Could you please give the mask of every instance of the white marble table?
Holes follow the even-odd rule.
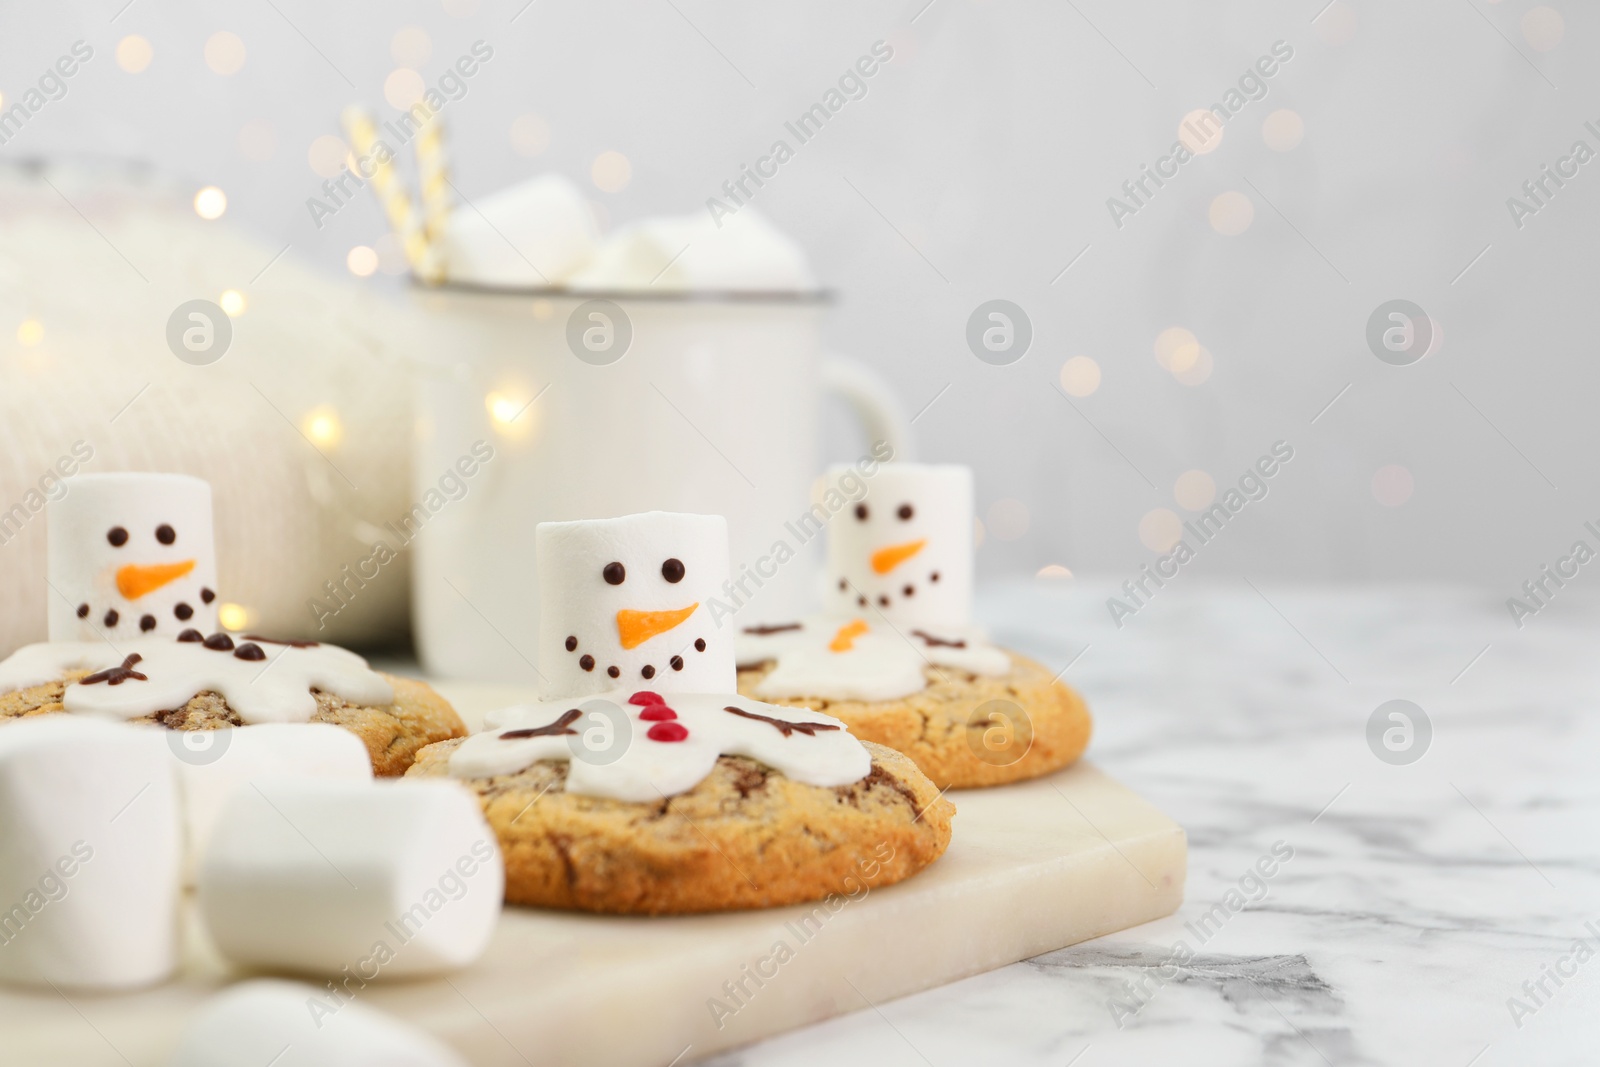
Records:
[[[981,613],[1000,641],[1061,666],[1082,652],[1067,677],[1087,694],[1098,719],[1091,753],[1101,766],[1185,824],[1191,845],[1187,902],[1174,917],[779,1037],[709,1061],[719,1067],[785,1067],[804,1064],[946,1065],[1275,1064],[1428,1064],[1485,1066],[1600,1062],[1600,655],[1600,603],[1573,589],[1517,631],[1500,593],[1424,588],[1308,588],[1179,578],[1118,630],[1103,605],[1110,586],[1071,581],[991,588]],[[1380,704],[1399,697],[1418,704],[1435,731],[1425,756],[1408,766],[1383,763],[1367,745],[1367,719]],[[1279,841],[1294,851],[1239,913],[1218,912],[1203,943],[1191,929]],[[1181,940],[1194,955],[1162,970]],[[1572,955],[1579,936],[1596,958]],[[1513,1018],[1510,997],[1530,1008]]]

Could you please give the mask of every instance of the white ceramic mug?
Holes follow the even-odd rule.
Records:
[[[734,571],[764,555],[808,505],[819,468],[819,401],[824,389],[841,395],[859,416],[871,441],[886,441],[897,459],[910,458],[909,422],[879,378],[863,366],[821,354],[818,326],[827,301],[821,294],[699,294],[590,296],[558,292],[510,292],[448,286],[413,290],[436,334],[429,347],[435,356],[420,375],[414,476],[419,500],[434,503],[411,541],[414,631],[425,668],[442,675],[535,682],[538,615],[532,532],[539,522],[615,516],[654,509],[721,514],[729,519]],[[789,616],[812,606],[819,544],[809,544],[739,609],[741,618]],[[476,440],[493,446],[493,459],[468,458]]]

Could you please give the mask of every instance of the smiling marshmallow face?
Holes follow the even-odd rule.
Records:
[[[896,624],[965,625],[970,621],[973,556],[973,481],[970,467],[893,462],[884,464],[869,482],[866,497],[836,513],[829,522],[827,603],[839,614],[858,614],[870,618],[875,611]],[[846,468],[830,470],[830,480],[836,480]]]
[[[611,519],[539,524],[535,533],[540,591],[540,668],[546,698],[574,697],[625,687],[671,692],[734,693],[736,677],[731,633],[717,631],[707,604],[729,578],[729,551],[726,521],[719,516],[652,512]]]
[[[152,473],[83,474],[68,480],[68,493],[48,508],[49,637],[51,641],[95,640],[100,637],[173,636],[191,627],[207,634],[217,631],[216,576],[210,484],[186,475]]]

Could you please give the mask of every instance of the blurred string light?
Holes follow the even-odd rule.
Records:
[[[408,110],[423,97],[426,90],[425,82],[419,72],[408,67],[398,67],[385,78],[383,93],[386,101],[397,110]]]
[[[244,314],[247,308],[247,301],[242,292],[236,289],[223,290],[217,302],[224,312],[231,318],[236,318]]]
[[[1061,564],[1048,564],[1036,571],[1036,578],[1046,580],[1061,580],[1073,578],[1071,570]]]
[[[1225,236],[1235,236],[1244,232],[1250,225],[1253,220],[1254,210],[1252,201],[1242,192],[1231,190],[1220,194],[1213,199],[1208,210],[1209,223],[1216,232]]]
[[[378,253],[371,247],[364,245],[359,245],[350,249],[346,257],[346,265],[350,272],[358,277],[369,277],[377,271],[379,263]]]
[[[536,421],[531,406],[535,393],[513,392],[509,387],[489,392],[485,397],[485,406],[494,429],[503,436],[510,438],[524,437],[532,431]]]
[[[548,148],[550,143],[550,130],[547,121],[535,114],[529,113],[517,117],[510,125],[509,136],[511,147],[517,154],[526,157],[537,156]]]
[[[1211,353],[1200,344],[1192,332],[1182,327],[1169,327],[1158,334],[1154,346],[1155,356],[1162,367],[1174,375],[1182,384],[1197,386],[1209,378],[1213,366]]]
[[[1185,148],[1197,155],[1207,155],[1221,145],[1224,134],[1224,128],[1221,122],[1213,112],[1208,109],[1197,109],[1187,113],[1180,121],[1178,132],[1178,138]]]
[[[1170,551],[1182,537],[1182,523],[1178,516],[1169,509],[1157,508],[1146,513],[1140,520],[1138,527],[1138,537],[1142,544],[1152,552],[1163,553]]]
[[[1358,25],[1358,17],[1354,8],[1341,0],[1335,0],[1313,20],[1313,25],[1320,38],[1329,45],[1339,45],[1346,44],[1355,37]]]
[[[323,406],[312,410],[303,417],[301,424],[302,431],[311,442],[321,448],[333,448],[342,440],[343,428],[337,414],[331,407]]]
[[[1549,51],[1557,47],[1563,38],[1565,29],[1563,16],[1556,10],[1548,6],[1541,5],[1532,8],[1523,15],[1520,24],[1522,32],[1530,47],[1539,51]]]
[[[1070,396],[1082,398],[1091,395],[1098,389],[1102,379],[1101,369],[1096,361],[1087,356],[1077,356],[1069,359],[1062,365],[1059,374],[1062,389]]]
[[[1396,464],[1391,464],[1380,468],[1373,476],[1371,486],[1372,493],[1377,502],[1388,507],[1399,507],[1408,501],[1414,493],[1415,483],[1412,474],[1406,467]]]
[[[19,343],[26,347],[33,347],[42,341],[44,334],[42,323],[35,319],[26,319],[18,325],[16,336]]]
[[[314,173],[323,178],[335,178],[345,168],[350,149],[346,142],[337,136],[324,134],[314,139],[308,148],[307,161]]]
[[[1214,481],[1206,471],[1196,469],[1184,472],[1176,481],[1174,488],[1174,498],[1179,505],[1189,511],[1202,511],[1209,507],[1215,499],[1216,487]]]
[[[631,164],[627,157],[621,153],[613,150],[601,152],[591,164],[591,176],[596,186],[604,192],[615,193],[624,189],[631,182]]]
[[[204,55],[207,66],[217,75],[230,76],[238,72],[244,66],[246,59],[246,51],[243,41],[236,35],[228,31],[219,31],[208,38],[204,47]]]
[[[194,209],[199,217],[208,220],[214,220],[221,217],[225,213],[227,206],[227,198],[221,189],[215,186],[206,186],[199,190],[195,195],[193,202]]]
[[[218,620],[223,629],[235,632],[243,631],[250,624],[250,614],[246,608],[236,603],[224,602],[218,606]]]
[[[1262,124],[1262,137],[1268,148],[1280,152],[1287,152],[1298,146],[1304,136],[1304,123],[1298,113],[1289,109],[1278,109],[1268,114]]]
[[[122,38],[117,44],[115,50],[115,58],[118,65],[123,71],[132,74],[141,73],[148,68],[153,58],[153,48],[147,39],[139,35],[129,35]]]

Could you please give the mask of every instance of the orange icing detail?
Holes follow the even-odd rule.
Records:
[[[197,564],[193,559],[175,563],[144,565],[126,565],[118,569],[116,576],[117,588],[125,599],[136,600],[192,572]]]
[[[925,538],[918,540],[892,545],[872,553],[870,560],[873,570],[880,575],[886,574],[903,562],[920,552],[926,544]]]
[[[672,629],[687,619],[699,607],[697,602],[682,609],[655,611],[618,610],[617,624],[621,646],[625,649],[632,649],[655,636]]]
[[[831,652],[844,652],[852,649],[856,637],[866,634],[869,630],[868,624],[863,620],[858,618],[840,627],[828,646]]]

